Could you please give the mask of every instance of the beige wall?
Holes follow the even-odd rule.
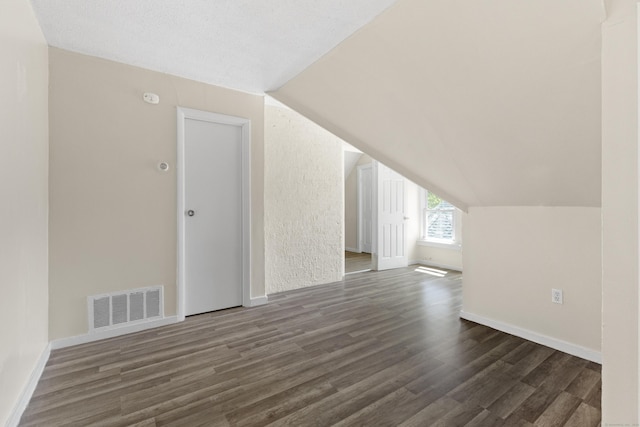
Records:
[[[372,163],[372,158],[366,154],[363,153],[353,169],[345,181],[345,187],[344,191],[345,197],[344,203],[345,209],[345,248],[357,249],[358,243],[357,241],[358,211],[357,168],[358,166]]]
[[[470,209],[464,225],[464,266],[463,311],[504,323],[596,352],[601,350],[601,210],[597,208],[555,207],[489,207]],[[564,305],[551,303],[551,288],[562,289],[564,293]]]
[[[421,263],[462,271],[463,267],[463,260],[462,249],[452,249],[418,245],[415,250],[416,254],[415,260]]]
[[[176,314],[176,105],[252,119],[252,157],[252,259],[251,296],[264,295],[263,177],[263,141],[264,107],[263,97],[233,91],[109,61],[51,48],[50,53],[50,193],[50,338],[55,339],[87,333],[86,297],[95,294],[161,284],[165,286],[165,315]],[[147,91],[157,93],[160,98],[159,106],[143,103],[142,94]],[[168,161],[171,168],[167,174],[156,169],[159,161]]]
[[[419,261],[418,247],[417,243],[420,236],[420,211],[419,186],[409,180],[406,180],[407,188],[407,215],[409,219],[406,221],[407,231],[407,252],[408,262],[411,263]]]
[[[295,112],[286,108],[267,106],[265,110],[265,239],[266,291],[270,293],[341,280],[344,272],[344,170],[342,140],[336,137]]]
[[[48,344],[47,231],[48,199],[48,123],[47,114],[48,82],[47,47],[29,2],[18,0],[3,1],[0,18],[0,127],[2,134],[0,145],[0,196],[2,200],[0,210],[0,284],[2,291],[0,302],[0,418],[0,425],[6,425],[40,357]]]
[[[602,152],[603,270],[603,344],[603,397],[602,402],[603,416],[602,425],[635,425],[639,422],[638,321],[638,286],[639,281],[638,262],[638,159],[637,33],[636,1],[632,0],[608,1],[609,19],[603,24],[602,39]]]

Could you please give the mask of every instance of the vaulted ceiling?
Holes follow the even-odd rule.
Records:
[[[433,190],[460,207],[522,205],[600,206],[600,23],[606,18],[602,0],[346,0],[136,0],[31,0],[47,40],[53,46],[244,91],[268,93],[423,186]]]
[[[605,16],[601,0],[562,0],[512,1],[508,0],[446,1],[402,0],[275,92],[273,96],[399,172],[464,208],[471,206],[600,206],[600,142],[601,138],[600,25]]]

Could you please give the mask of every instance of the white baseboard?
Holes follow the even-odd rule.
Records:
[[[347,275],[351,275],[355,274],[364,273],[372,271],[372,269],[364,269],[362,270],[347,272],[346,271],[343,277]]]
[[[345,251],[356,253],[362,253],[361,251],[356,248],[346,247],[345,246]]]
[[[268,298],[265,294],[265,296],[263,296],[252,298],[250,300],[250,307],[254,307],[267,304],[268,302]]]
[[[51,349],[58,349],[105,339],[141,331],[171,324],[178,322],[177,316],[169,316],[161,319],[122,327],[103,331],[96,331],[90,334],[86,334],[59,339],[52,341],[51,344]]]
[[[412,262],[414,263],[430,267],[441,268],[442,268],[455,271],[462,272],[462,269],[460,267],[448,265],[430,261],[420,260],[418,261]]]
[[[5,427],[17,427],[22,416],[34,392],[48,360],[52,347],[50,342],[42,352],[30,376],[28,381],[21,394],[17,403],[10,414]]]
[[[161,319],[122,327],[103,331],[96,331],[90,334],[86,334],[54,340],[47,344],[31,374],[28,382],[23,390],[17,403],[10,415],[5,427],[17,427],[22,416],[33,394],[46,365],[52,350],[68,347],[123,335],[173,324],[178,322],[177,316],[169,316]],[[251,298],[251,307],[267,304],[268,298],[266,295],[261,297]]]
[[[459,316],[463,319],[478,323],[506,333],[520,337],[525,339],[569,354],[600,364],[602,364],[602,357],[601,352],[596,351],[558,339],[554,338],[529,330],[513,325],[505,323],[479,315],[463,311],[461,311]]]

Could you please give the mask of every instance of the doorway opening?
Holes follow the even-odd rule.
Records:
[[[362,252],[360,253],[355,252],[345,251],[345,275],[350,274],[366,272],[372,270],[372,257],[371,253]]]
[[[405,178],[363,153],[352,164],[352,170],[345,180],[345,274],[349,274],[371,270],[382,270],[401,267],[408,265],[407,246],[407,187]]]
[[[373,233],[373,185],[372,181],[373,173],[373,160],[364,154],[363,163],[357,165],[356,174],[356,197],[357,201],[356,208],[356,247],[349,250],[345,249],[345,274],[349,274],[370,271],[373,267],[372,261]]]

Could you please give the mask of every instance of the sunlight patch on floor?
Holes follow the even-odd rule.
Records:
[[[429,267],[421,266],[416,268],[414,271],[420,273],[427,274],[438,277],[444,277],[446,276],[448,272],[446,271],[433,268]]]

